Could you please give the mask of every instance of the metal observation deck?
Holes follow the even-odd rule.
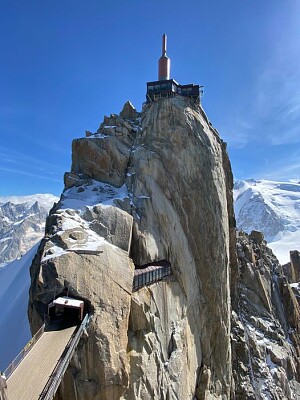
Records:
[[[201,98],[203,95],[203,86],[192,84],[181,85],[177,83],[174,79],[170,79],[166,80],[162,80],[150,82],[147,82],[147,92],[146,97],[148,103],[152,101],[157,101],[162,98],[173,97],[178,95],[191,98],[192,100],[200,102]]]
[[[88,325],[91,316],[87,313],[81,323],[76,325],[68,323],[68,320],[54,320],[47,326],[43,325],[39,330],[10,364],[4,372],[7,378],[8,394],[8,400],[49,400],[53,399],[63,378],[66,370],[79,342],[79,341]],[[160,261],[145,265],[135,270],[133,282],[133,292],[143,287],[167,279],[171,274],[171,264],[166,261]],[[48,312],[53,314],[53,307],[56,306],[60,311],[62,306],[74,308],[78,308],[79,312],[79,318],[82,319],[83,308],[81,306],[82,301],[77,300],[66,297],[59,297],[49,305]]]

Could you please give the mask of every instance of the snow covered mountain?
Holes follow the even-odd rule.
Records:
[[[38,195],[15,197],[17,196],[7,197],[0,197],[0,267],[26,253],[37,241],[41,239],[44,233],[44,228],[46,217],[50,209],[58,198],[49,194],[36,194]]]
[[[300,184],[289,182],[279,182],[263,180],[247,180],[245,181],[236,181],[234,188],[235,212],[238,228],[248,233],[252,230],[257,230],[263,232],[269,246],[282,264],[289,262],[289,250],[300,250]]]

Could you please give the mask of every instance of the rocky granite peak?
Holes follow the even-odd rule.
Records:
[[[300,395],[299,332],[300,311],[295,294],[289,284],[281,266],[271,250],[267,246],[262,234],[255,231],[248,235],[242,232],[237,233],[237,248],[239,272],[237,279],[238,302],[232,312],[232,338],[233,374],[235,385],[235,396],[239,399],[297,399]]]
[[[269,359],[277,367],[266,371],[269,382],[262,390],[291,398],[296,393],[299,368],[297,360],[298,304],[275,258],[267,247],[263,237],[259,232],[236,237],[232,195],[233,181],[226,146],[200,106],[188,98],[179,96],[145,104],[140,114],[127,102],[120,114],[106,115],[97,132],[87,132],[86,137],[74,140],[72,146],[72,168],[65,175],[65,188],[60,200],[47,219],[46,234],[31,267],[31,281],[29,315],[32,331],[37,330],[42,323],[47,306],[54,296],[65,293],[85,301],[85,310],[93,314],[86,336],[82,338],[56,396],[56,400],[119,400],[252,399],[258,394],[260,386],[254,383],[262,378]],[[136,290],[132,286],[135,270],[160,261],[170,263],[172,274],[170,278]],[[266,335],[264,346],[260,335]],[[266,364],[259,364],[263,356]]]

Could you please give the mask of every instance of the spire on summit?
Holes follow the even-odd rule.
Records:
[[[158,79],[159,81],[164,80],[169,80],[170,78],[170,60],[166,54],[167,50],[167,35],[164,33],[162,37],[162,55],[159,60],[158,65]]]
[[[147,103],[160,100],[162,98],[168,98],[172,97],[177,96],[189,97],[197,103],[200,103],[203,92],[203,86],[195,85],[193,84],[181,85],[173,79],[170,79],[170,60],[167,55],[167,35],[163,33],[162,40],[162,54],[158,62],[158,81],[147,82],[147,93],[146,95]]]

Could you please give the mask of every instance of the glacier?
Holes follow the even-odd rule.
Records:
[[[251,230],[257,230],[263,232],[266,240],[281,264],[289,263],[289,250],[300,250],[300,184],[293,182],[285,182],[249,179],[244,181],[240,180],[235,182],[234,189],[234,206],[238,229],[240,229],[250,234]]]

